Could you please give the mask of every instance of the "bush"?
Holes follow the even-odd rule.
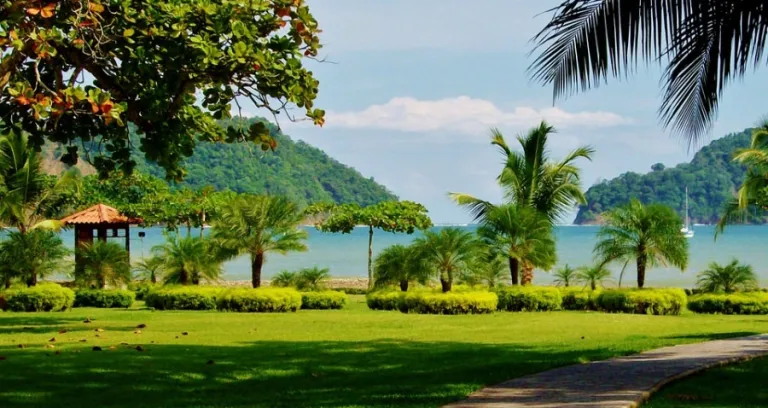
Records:
[[[498,299],[497,295],[492,292],[462,292],[458,293],[450,292],[446,293],[420,290],[411,292],[400,292],[404,294],[399,296],[398,308],[405,313],[434,314],[444,314],[448,315],[465,314],[478,314],[491,313],[496,310]]]
[[[75,298],[74,307],[116,308],[128,308],[132,306],[136,297],[135,293],[129,290],[78,290],[75,294]]]
[[[10,290],[2,294],[3,299],[0,303],[3,310],[10,310],[16,312],[64,311],[72,307],[75,299],[75,294],[71,289],[65,288],[55,284],[42,284],[37,286],[23,289]]]
[[[746,292],[748,293],[730,294],[703,294],[692,296],[688,302],[688,308],[695,313],[749,315],[768,314],[768,295],[763,292]]]
[[[342,309],[348,302],[348,296],[344,293],[336,291],[314,291],[312,292],[302,292],[301,307],[303,309],[323,310],[332,309]]]
[[[286,312],[290,311],[294,312],[302,307],[302,295],[294,289],[284,288],[261,288],[257,289],[233,289],[222,292],[217,300],[216,304],[219,310],[238,312]]]
[[[406,292],[383,290],[381,291],[375,291],[367,293],[366,298],[366,302],[370,310],[397,310],[400,297]]]
[[[190,287],[164,287],[155,289],[147,293],[145,299],[147,306],[152,307],[158,310],[215,310],[217,296],[222,290],[214,288]]]
[[[600,290],[593,291],[590,289],[566,288],[560,289],[562,300],[562,310],[583,311],[589,310],[593,311],[598,310],[597,298],[601,292]]]
[[[503,311],[549,311],[560,310],[562,303],[562,298],[560,292],[557,288],[551,287],[519,286],[510,286],[499,288],[496,292],[498,296],[498,310]]]
[[[128,285],[128,289],[134,292],[136,300],[145,300],[147,294],[154,289],[161,287],[157,284],[153,284],[149,282],[133,282]]]
[[[606,290],[599,294],[597,298],[598,309],[608,312],[662,315],[679,315],[681,311],[687,305],[687,297],[685,293],[682,289],[619,289],[615,290]]]
[[[341,287],[343,288],[334,288],[333,290],[341,292],[350,295],[366,295],[368,292],[368,290],[364,288],[347,288]]]

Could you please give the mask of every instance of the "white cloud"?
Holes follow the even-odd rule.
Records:
[[[347,112],[328,112],[326,124],[330,127],[361,129],[381,129],[411,132],[447,132],[474,135],[486,135],[489,127],[514,127],[523,128],[533,126],[543,119],[558,127],[609,127],[631,123],[629,119],[610,112],[594,111],[569,112],[554,107],[538,109],[527,106],[520,106],[510,110],[501,109],[491,101],[462,96],[437,100],[420,100],[409,97],[397,97],[384,104],[370,106],[364,110]]]

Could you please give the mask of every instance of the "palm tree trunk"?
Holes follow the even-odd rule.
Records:
[[[99,277],[99,288],[101,289],[105,289],[106,287],[106,281],[104,276],[102,275],[100,276]]]
[[[637,258],[637,280],[638,288],[643,288],[644,286],[645,280],[647,255],[641,249],[640,254]]]
[[[443,294],[451,291],[452,284],[451,281],[441,276],[440,281]]]
[[[401,291],[406,292],[407,292],[409,286],[409,282],[406,280],[402,280],[404,281],[400,281],[400,287]]]
[[[34,272],[27,278],[26,283],[28,287],[31,287],[36,286],[36,285],[38,281],[37,273],[34,273]]]
[[[11,278],[6,278],[4,282],[5,289],[10,289],[12,282]]]
[[[508,259],[509,263],[509,267],[511,276],[511,281],[513,285],[518,285],[519,283],[519,262],[516,258],[510,257]]]
[[[186,222],[187,232],[187,237],[190,237],[191,235],[191,227],[192,229],[191,222],[189,221]]]
[[[251,266],[252,272],[252,288],[259,288],[261,285],[261,278],[262,270],[264,259],[264,254],[260,252],[252,256],[252,262]]]
[[[373,232],[373,226],[369,225],[369,229],[368,252],[367,268],[368,278],[368,288],[371,289],[373,284],[372,271],[372,243],[374,230]]]
[[[206,214],[204,210],[202,212],[200,228],[200,238],[203,238],[204,227],[206,219]]]
[[[182,267],[182,268],[180,272],[180,284],[184,286],[188,285],[189,283],[189,275],[186,269]]]
[[[521,285],[529,285],[532,283],[533,277],[533,273],[534,269],[532,265],[526,262],[524,262],[522,268],[522,274]]]

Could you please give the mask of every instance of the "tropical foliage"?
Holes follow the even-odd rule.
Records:
[[[499,254],[489,248],[489,249],[480,253],[470,269],[462,271],[459,277],[459,282],[473,287],[477,285],[485,285],[490,289],[494,289],[502,284],[506,281],[509,272],[508,267],[508,261],[506,257]]]
[[[263,264],[266,260],[266,254],[270,252],[285,254],[289,252],[306,251],[307,232],[299,228],[303,216],[294,203],[283,197],[273,196],[256,196],[242,195],[232,200],[220,209],[219,215],[213,224],[213,231],[212,236],[223,249],[231,258],[239,255],[246,254],[250,256],[252,285],[255,289],[261,286],[261,277]]]
[[[167,284],[198,285],[201,281],[216,282],[222,273],[221,258],[210,240],[197,237],[181,237],[176,234],[169,234],[165,243],[152,248],[153,255],[164,260],[162,267],[164,274],[163,279]]]
[[[658,204],[643,205],[638,199],[632,199],[629,204],[609,211],[604,214],[606,225],[600,228],[597,234],[598,241],[594,249],[595,256],[601,264],[616,262],[627,264],[634,261],[637,269],[637,288],[643,288],[647,268],[659,265],[671,265],[684,270],[688,263],[688,241],[680,231],[682,220],[671,208]]]
[[[34,229],[23,233],[16,231],[10,231],[8,235],[0,244],[0,280],[7,289],[14,280],[20,280],[30,286],[35,286],[40,278],[58,272],[66,271],[64,259],[69,253],[62,241],[56,233],[46,229]]]
[[[296,285],[297,289],[305,291],[319,291],[325,289],[328,281],[331,277],[329,268],[310,267],[312,268],[304,268],[298,271],[296,278]]]
[[[473,233],[454,227],[446,227],[436,231],[425,231],[423,236],[416,238],[413,243],[416,255],[424,262],[424,266],[433,276],[437,276],[441,284],[442,291],[447,292],[451,290],[453,282],[462,272],[468,270],[476,259],[480,244]]]
[[[411,282],[417,282],[421,284],[426,284],[431,277],[428,270],[423,263],[416,252],[417,248],[414,246],[408,246],[396,244],[388,247],[381,251],[376,257],[374,261],[374,288],[379,289],[392,285],[399,285],[401,291],[407,291]]]
[[[567,264],[562,267],[557,269],[554,274],[555,279],[554,279],[553,283],[558,286],[569,287],[573,284],[577,282],[577,270],[573,268]]]
[[[715,262],[710,263],[708,268],[697,275],[698,278],[697,283],[698,288],[705,292],[721,292],[730,293],[738,291],[748,291],[758,288],[757,277],[751,266],[739,263],[735,258],[729,264],[721,265]]]
[[[76,250],[79,260],[79,265],[75,272],[75,280],[81,287],[95,287],[103,290],[107,285],[114,287],[119,287],[130,282],[132,278],[129,255],[122,245],[115,242],[103,241],[94,241],[93,243],[85,244]]]
[[[606,281],[610,280],[612,274],[610,270],[606,268],[604,264],[599,263],[594,265],[579,267],[575,276],[577,281],[586,287],[590,287],[593,291],[603,286]]]
[[[164,260],[156,256],[151,256],[137,261],[133,267],[134,275],[140,280],[152,283],[153,284],[157,283],[162,277]]]

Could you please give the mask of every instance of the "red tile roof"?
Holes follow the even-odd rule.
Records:
[[[70,224],[112,224],[125,223],[134,224],[141,223],[142,219],[128,217],[119,213],[119,211],[114,208],[102,204],[98,204],[94,206],[64,218],[60,221],[65,225]]]

